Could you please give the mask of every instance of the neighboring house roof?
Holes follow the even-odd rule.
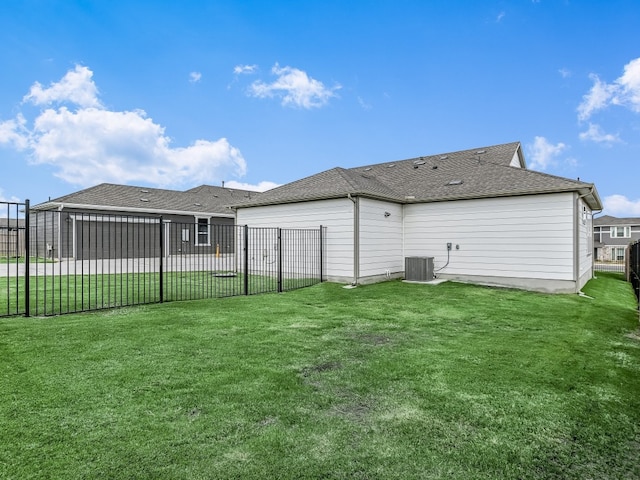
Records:
[[[640,218],[627,217],[625,218],[620,218],[607,215],[603,215],[605,216],[594,218],[593,222],[594,226],[636,226],[640,225]]]
[[[602,205],[594,185],[583,182],[533,171],[526,170],[520,142],[506,144],[377,164],[347,169],[334,168],[270,190],[256,198],[233,207],[255,206],[345,197],[349,195],[362,196],[401,203],[420,203],[453,200],[485,198],[546,193],[575,192],[585,195],[585,199],[592,209],[601,209]]]
[[[233,217],[233,213],[227,205],[240,203],[246,200],[255,199],[261,193],[251,191],[204,185],[185,191],[181,191],[104,183],[33,206],[34,210],[48,210],[64,208],[99,210],[110,210],[137,213],[205,215],[211,215]]]

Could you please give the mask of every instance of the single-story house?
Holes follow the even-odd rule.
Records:
[[[621,218],[605,215],[604,216],[595,218],[593,222],[594,228],[594,250],[595,260],[600,261],[610,261],[619,262],[624,261],[626,246],[636,241],[640,240],[640,218]]]
[[[169,254],[182,253],[231,253],[235,248],[234,230],[235,214],[227,205],[259,197],[259,192],[205,185],[182,191],[104,183],[35,205],[31,209],[30,224],[39,230],[39,234],[31,236],[43,244],[36,247],[50,257],[82,259],[155,256],[159,254],[159,227],[161,216],[164,226],[165,252]]]
[[[0,257],[19,257],[24,255],[25,249],[25,222],[24,218],[16,218],[4,217],[0,219]]]
[[[252,227],[273,226],[292,228],[326,227],[325,277],[331,281],[359,284],[406,276],[405,267],[424,260],[428,270],[429,257],[433,259],[433,272],[438,278],[551,292],[578,292],[593,275],[593,242],[592,213],[603,208],[594,184],[527,170],[520,142],[505,144],[351,168],[334,168],[273,189],[235,206],[237,224],[246,224]]]

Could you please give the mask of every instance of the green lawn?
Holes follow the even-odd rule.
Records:
[[[640,338],[635,296],[619,275],[601,274],[583,289],[590,297],[540,294],[451,283],[431,286],[390,282],[348,290],[329,282],[289,293],[143,306],[95,313],[44,318],[0,319],[0,479],[88,479],[387,479],[541,479],[640,479]]]
[[[160,302],[160,277],[158,273],[129,273],[127,274],[105,274],[97,275],[68,274],[31,275],[30,280],[30,315],[43,316]],[[177,301],[245,295],[244,275],[231,272],[188,271],[186,272],[164,272],[163,277],[163,301]],[[24,277],[0,277],[0,317],[25,313]],[[277,276],[250,275],[247,284],[249,295],[266,292],[275,292],[279,289]],[[283,278],[282,283],[283,290],[290,290],[314,284],[319,280],[312,278]]]
[[[18,256],[20,257],[12,256],[9,257],[5,256],[0,256],[0,264],[24,264],[26,260],[24,256]],[[39,257],[33,257],[33,256],[29,258],[30,263],[34,264],[37,263],[53,263],[55,261],[47,258]]]

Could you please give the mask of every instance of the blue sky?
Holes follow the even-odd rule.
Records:
[[[206,184],[265,189],[338,166],[348,167],[520,141],[530,169],[595,183],[609,215],[640,217],[640,3],[636,0],[390,1],[139,1],[5,0],[0,3],[0,200],[41,202],[103,182],[180,189]]]

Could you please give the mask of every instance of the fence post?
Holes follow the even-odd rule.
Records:
[[[248,290],[249,286],[249,262],[248,258],[249,254],[249,228],[247,224],[244,227],[244,296],[249,294]]]
[[[30,255],[31,251],[30,244],[30,200],[26,198],[25,203],[25,317],[30,317]]]
[[[277,269],[278,269],[277,273],[278,293],[282,293],[283,290],[282,285],[282,229],[278,227],[277,232]]]
[[[160,252],[159,275],[159,291],[160,303],[163,303],[164,295],[164,291],[163,287],[164,283],[163,279],[164,259],[164,227],[163,216],[160,216],[159,222],[160,236]]]
[[[322,284],[323,280],[323,264],[324,260],[323,249],[324,248],[323,241],[323,227],[324,226],[320,225],[320,239],[319,237],[320,243],[320,281]]]

